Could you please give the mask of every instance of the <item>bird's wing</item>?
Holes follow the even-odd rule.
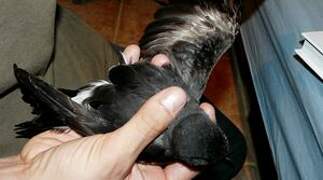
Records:
[[[18,127],[16,129],[18,135],[25,137],[31,136],[27,133],[30,133],[36,135],[33,128],[37,128],[41,130],[51,128],[50,126],[56,125],[63,125],[68,126],[80,134],[84,136],[91,135],[96,133],[97,127],[104,126],[107,130],[114,129],[114,126],[108,122],[105,121],[100,115],[100,113],[93,109],[89,109],[75,102],[70,98],[47,83],[25,71],[25,70],[18,68],[15,64],[14,70],[18,83],[23,94],[23,100],[28,103],[33,107],[33,114],[40,115],[37,117],[30,123],[26,122],[16,126]],[[37,125],[41,125],[42,127],[37,127]]]

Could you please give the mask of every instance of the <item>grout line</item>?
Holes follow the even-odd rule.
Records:
[[[115,43],[116,43],[119,32],[119,30],[121,22],[121,17],[123,13],[124,1],[125,0],[120,0],[119,8],[118,13],[117,19],[116,22],[117,20],[116,24],[113,38],[112,42]]]

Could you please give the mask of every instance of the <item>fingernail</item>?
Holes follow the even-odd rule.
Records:
[[[168,111],[172,113],[176,113],[180,110],[181,110],[184,105],[185,105],[187,100],[186,98],[186,94],[181,88],[175,87],[171,87],[164,92],[163,97],[161,101],[161,103]]]

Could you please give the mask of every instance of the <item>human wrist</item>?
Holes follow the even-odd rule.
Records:
[[[17,158],[13,159],[12,160],[12,156],[9,160],[9,158],[4,158],[0,159],[0,179],[13,180],[28,179],[27,176],[26,170],[28,169],[28,165]]]

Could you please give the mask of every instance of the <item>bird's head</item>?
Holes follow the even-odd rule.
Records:
[[[219,126],[215,122],[211,121],[207,114],[203,110],[198,107],[191,106],[190,108],[184,109],[184,112],[178,116],[177,120],[178,122],[175,126],[172,131],[172,145],[175,156],[177,158],[182,162],[188,165],[196,167],[204,167],[208,165],[214,164],[221,160],[229,153],[230,149],[228,140],[225,134]]]

